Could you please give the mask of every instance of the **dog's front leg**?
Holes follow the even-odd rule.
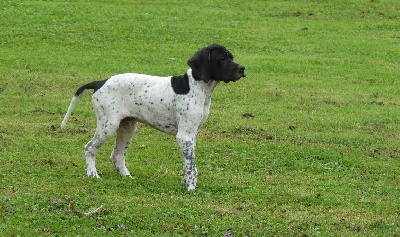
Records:
[[[183,180],[189,192],[195,189],[197,181],[197,171],[195,161],[195,136],[191,136],[187,134],[184,134],[178,133],[177,138],[178,143],[182,153],[184,161],[183,170]]]

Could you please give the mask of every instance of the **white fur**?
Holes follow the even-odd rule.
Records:
[[[61,128],[65,128],[66,125],[68,120],[71,115],[72,112],[79,98],[79,96],[74,96],[71,101],[66,114],[61,124]]]

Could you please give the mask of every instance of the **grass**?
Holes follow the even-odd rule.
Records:
[[[399,5],[397,0],[311,1],[123,1],[21,1],[5,0],[0,3],[0,227],[2,236],[89,236],[93,235],[116,236],[290,236],[400,236],[400,113],[399,66],[400,62]],[[248,77],[233,84],[221,84],[215,91],[210,116],[198,136],[197,162],[200,175],[196,191],[189,194],[181,183],[182,160],[174,138],[141,125],[128,153],[128,166],[135,179],[121,178],[107,159],[113,147],[110,141],[98,154],[98,169],[103,177],[100,181],[84,177],[83,147],[93,134],[95,123],[89,92],[82,97],[66,129],[62,131],[59,127],[72,95],[80,85],[124,72],[136,72],[158,75],[180,75],[187,69],[186,61],[196,50],[212,42],[227,46],[246,69]]]

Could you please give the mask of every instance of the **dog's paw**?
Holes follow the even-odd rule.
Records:
[[[131,177],[132,179],[132,177],[129,171],[126,167],[121,167],[123,168],[117,169],[121,175],[121,176],[126,177]]]
[[[100,178],[100,177],[97,172],[98,171],[87,171],[87,175],[85,176],[89,177]]]
[[[183,181],[186,186],[187,190],[190,191],[194,191],[195,187],[196,187],[197,179],[197,171],[195,168],[193,173],[190,173],[184,172],[183,177]]]
[[[188,186],[187,189],[189,192],[194,192],[195,188],[195,186]]]
[[[196,180],[186,181],[184,180],[185,185],[188,191],[194,191],[196,186]]]
[[[124,175],[125,178],[133,179],[134,177],[132,175],[128,174],[129,175]]]

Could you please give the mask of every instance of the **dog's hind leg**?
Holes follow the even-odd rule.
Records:
[[[127,176],[131,177],[130,173],[126,167],[125,162],[126,153],[137,127],[137,121],[132,118],[124,118],[121,122],[117,131],[117,136],[115,146],[110,158],[111,161],[116,170],[123,176]]]
[[[95,164],[96,160],[96,156],[99,149],[105,142],[111,138],[117,129],[119,125],[119,121],[115,120],[115,121],[106,120],[108,121],[103,121],[98,118],[96,131],[94,136],[91,141],[88,142],[85,147],[85,155],[87,170],[87,176],[95,177],[100,178],[97,172]]]

